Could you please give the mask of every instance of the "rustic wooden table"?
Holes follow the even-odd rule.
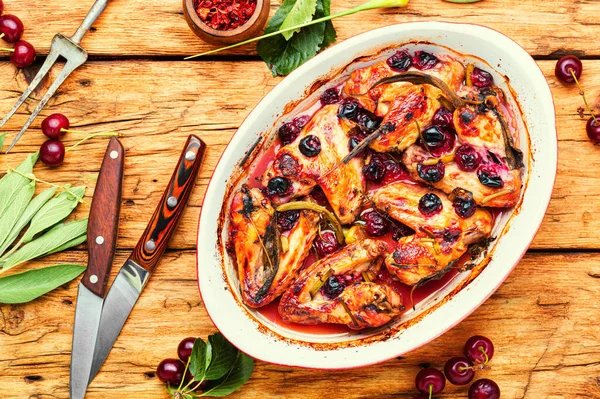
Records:
[[[402,22],[435,20],[478,23],[494,28],[512,37],[537,59],[552,90],[556,106],[559,142],[559,164],[555,189],[546,218],[529,252],[501,288],[469,318],[430,344],[396,360],[357,370],[323,372],[288,368],[259,362],[251,379],[234,398],[412,398],[414,377],[423,362],[442,368],[445,360],[460,353],[464,340],[476,332],[491,337],[497,348],[492,370],[479,374],[497,380],[504,398],[600,398],[600,331],[598,327],[600,298],[600,149],[586,140],[584,120],[576,112],[582,103],[575,87],[563,87],[553,75],[555,60],[567,52],[584,57],[583,85],[596,109],[600,99],[600,51],[598,47],[600,0],[488,0],[463,6],[436,0],[412,0],[405,9],[366,12],[334,21],[341,40],[375,28]],[[94,131],[119,130],[127,152],[120,231],[115,265],[123,261],[136,242],[161,195],[187,134],[199,134],[208,144],[207,156],[184,217],[166,254],[132,314],[99,375],[89,387],[88,398],[167,398],[164,388],[153,372],[162,358],[175,356],[177,343],[185,336],[205,336],[216,331],[203,307],[197,290],[195,252],[196,228],[204,192],[218,158],[243,118],[278,82],[258,58],[252,45],[196,62],[183,62],[182,57],[211,48],[192,35],[184,20],[180,0],[113,0],[82,43],[90,54],[90,61],[69,78],[43,111],[43,117],[56,111],[68,115],[74,127]],[[0,306],[0,384],[3,398],[67,398],[72,327],[78,283],[73,282],[25,306]],[[17,14],[27,26],[24,38],[35,45],[40,55],[33,67],[17,72],[4,57],[0,64],[0,114],[7,112],[39,67],[55,32],[73,33],[94,0],[4,0],[7,12]],[[83,144],[56,170],[37,165],[36,175],[55,182],[85,184],[90,198],[107,141],[97,140]],[[9,156],[0,155],[0,169],[19,163],[26,154],[36,151],[44,139],[39,129],[41,116]],[[34,265],[87,261],[84,247],[42,260]],[[10,140],[37,103],[30,100],[6,127]],[[466,390],[450,386],[440,398],[465,398]],[[333,1],[333,12],[357,5],[363,0]],[[76,212],[79,218],[86,216],[90,201]],[[38,100],[47,85],[46,81],[35,96]],[[274,1],[272,13],[280,1]]]

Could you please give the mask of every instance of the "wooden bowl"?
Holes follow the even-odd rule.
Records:
[[[256,8],[250,19],[244,24],[232,30],[217,30],[210,27],[201,20],[194,9],[194,0],[183,0],[183,9],[185,18],[189,26],[198,37],[207,42],[213,44],[233,44],[260,35],[269,15],[270,5],[270,0],[257,0]]]

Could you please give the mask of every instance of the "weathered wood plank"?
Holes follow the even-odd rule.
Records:
[[[527,255],[500,289],[470,317],[435,341],[401,358],[378,365],[355,370],[323,372],[282,367],[259,362],[250,382],[234,398],[321,398],[325,397],[362,398],[410,398],[414,396],[413,383],[419,364],[428,363],[441,368],[446,359],[460,354],[465,340],[475,333],[490,336],[496,345],[496,352],[491,364],[492,370],[478,373],[478,377],[492,378],[501,386],[503,398],[600,399],[600,332],[597,327],[597,299],[600,295],[600,254],[557,254],[537,253]],[[184,251],[167,254],[146,288],[101,372],[90,387],[88,398],[166,398],[163,387],[153,375],[154,368],[163,358],[176,356],[176,345],[185,336],[206,336],[215,330],[203,307],[197,291],[194,252]],[[72,323],[76,297],[76,281],[42,298],[24,306],[0,306],[0,383],[3,388],[3,398],[67,398]],[[85,262],[85,252],[76,251],[56,256],[52,261]],[[466,389],[449,385],[441,398],[466,397]],[[115,266],[124,261],[126,254],[119,250]]]
[[[372,29],[398,23],[418,21],[443,21],[479,24],[489,26],[510,36],[532,54],[540,56],[554,56],[566,50],[574,51],[589,56],[599,55],[596,43],[598,23],[595,18],[600,12],[600,3],[594,0],[517,1],[501,0],[488,0],[479,3],[459,5],[437,0],[411,0],[405,9],[369,11],[338,19],[335,23],[340,41]],[[178,56],[195,54],[214,47],[206,44],[196,37],[187,26],[182,13],[181,0],[149,1],[112,0],[103,14],[84,39],[83,46],[94,56]],[[17,14],[26,25],[25,39],[31,41],[42,55],[47,53],[53,35],[58,32],[70,35],[74,33],[94,0],[75,1],[47,0],[28,7],[20,0],[7,0],[5,4],[7,12]],[[352,0],[343,2],[332,2],[333,13],[362,4],[363,0]],[[255,54],[255,45],[249,45],[228,54]],[[272,1],[272,15],[281,2],[277,0]]]
[[[43,116],[57,111],[68,115],[74,128],[92,131],[117,130],[124,135],[122,140],[127,152],[119,246],[130,248],[135,244],[168,181],[186,136],[191,133],[199,134],[208,144],[207,158],[177,234],[171,245],[179,249],[195,248],[197,222],[205,189],[220,155],[237,127],[258,102],[281,79],[273,79],[262,63],[256,61],[187,63],[181,62],[112,61],[90,63],[74,73],[51,101]],[[559,171],[552,201],[546,218],[534,243],[533,248],[600,248],[597,233],[600,229],[600,203],[594,199],[600,195],[597,172],[600,168],[600,149],[589,142],[585,133],[585,123],[576,112],[582,103],[575,87],[564,87],[553,77],[554,61],[539,61],[548,79],[556,102],[559,138]],[[107,141],[98,139],[84,144],[68,154],[64,165],[55,169],[38,166],[36,170],[43,179],[59,182],[89,185],[88,196],[92,194],[94,182]],[[4,170],[6,164],[15,166],[28,153],[35,151],[44,140],[39,128],[41,116],[10,155],[0,155],[0,170]],[[22,75],[10,75],[7,63],[0,66],[0,113],[6,112],[26,85]],[[600,61],[585,61],[582,83],[587,90],[590,102],[598,108],[600,89]],[[36,103],[32,100],[7,124],[8,142],[24,122]],[[66,142],[72,144],[80,135],[66,135]],[[81,206],[80,216],[86,213],[90,203]],[[222,76],[227,77],[228,83],[223,85]]]

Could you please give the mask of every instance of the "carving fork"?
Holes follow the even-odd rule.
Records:
[[[53,95],[58,88],[73,71],[87,61],[88,54],[79,44],[84,36],[106,7],[109,0],[96,0],[86,17],[73,36],[69,38],[60,33],[54,36],[47,58],[37,74],[20,98],[9,112],[0,122],[0,129],[11,118],[47,74],[56,62],[59,56],[62,56],[66,61],[65,65],[55,80],[42,98],[29,118],[6,151],[7,154],[18,141]]]

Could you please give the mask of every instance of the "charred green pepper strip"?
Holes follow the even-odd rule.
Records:
[[[340,223],[334,214],[324,207],[314,203],[306,201],[293,201],[278,206],[276,209],[277,212],[283,212],[293,210],[309,210],[317,212],[323,214],[328,220],[331,224],[334,230],[337,239],[340,244],[344,246],[344,237],[342,228]]]

